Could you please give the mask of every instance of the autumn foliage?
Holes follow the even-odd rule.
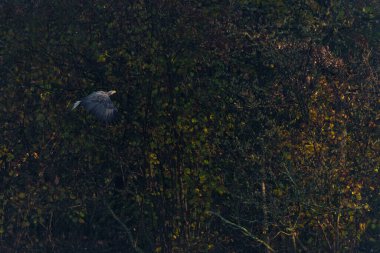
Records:
[[[29,1],[22,0],[0,2],[0,252],[314,252],[380,252],[380,181],[379,102],[379,5],[375,0],[357,1],[276,1],[212,1],[143,0],[139,1]],[[84,111],[70,111],[74,102],[95,90],[118,90],[112,98],[120,113],[119,121],[111,125],[102,124]]]

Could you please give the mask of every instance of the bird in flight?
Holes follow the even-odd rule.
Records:
[[[101,91],[97,91],[92,93],[86,97],[81,100],[75,102],[72,108],[72,111],[80,105],[84,107],[87,111],[93,115],[99,120],[106,123],[112,123],[116,118],[118,110],[113,104],[110,98],[110,96],[116,93],[115,89],[107,92]]]

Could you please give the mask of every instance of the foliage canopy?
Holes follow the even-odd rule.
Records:
[[[380,33],[379,6],[375,0],[357,1],[272,1],[179,1],[169,0],[149,1],[27,1],[21,0],[0,2],[0,102],[2,106],[0,117],[0,252],[300,252],[380,252],[378,239],[380,231],[379,160],[379,53]],[[69,111],[76,99],[96,90],[118,90],[113,98],[122,116],[117,124],[106,127],[90,117],[74,115]]]

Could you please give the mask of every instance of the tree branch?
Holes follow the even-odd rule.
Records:
[[[229,225],[240,230],[243,234],[258,242],[262,244],[269,250],[272,252],[274,252],[276,251],[272,248],[264,241],[250,233],[247,229],[241,226],[230,221],[223,217],[219,214],[211,211],[208,212],[218,217],[224,222],[228,225]]]

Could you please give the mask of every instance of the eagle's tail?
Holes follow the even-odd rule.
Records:
[[[78,107],[81,102],[82,101],[76,101],[73,106],[72,109],[73,110],[77,107]]]

